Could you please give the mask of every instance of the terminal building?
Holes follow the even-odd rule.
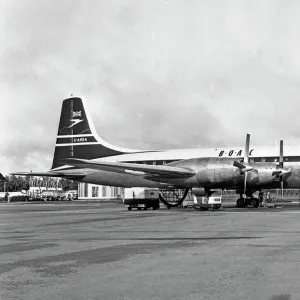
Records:
[[[79,182],[78,185],[78,199],[84,200],[88,199],[101,200],[107,200],[122,199],[124,195],[124,188],[105,186],[98,185]],[[41,194],[45,195],[48,194],[56,194],[63,191],[61,182],[61,178],[55,178],[31,177],[29,184],[30,185],[29,194],[34,197],[35,197]]]
[[[80,182],[78,185],[78,199],[81,200],[87,199],[104,200],[115,199],[119,199],[123,198],[124,194],[124,188],[116,187],[104,186],[92,184],[84,183]]]

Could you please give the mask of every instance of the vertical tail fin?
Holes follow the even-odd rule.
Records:
[[[128,153],[137,152],[138,150],[125,149],[111,145],[106,142],[98,136],[91,118],[89,114],[83,98],[75,97],[70,97],[63,101],[56,142],[52,167],[51,169],[55,169],[64,165],[64,164],[59,161],[64,158],[76,158],[91,159],[117,155]]]

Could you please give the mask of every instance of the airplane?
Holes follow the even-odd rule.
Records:
[[[272,188],[300,188],[300,146],[285,146],[285,156],[283,156],[283,141],[280,141],[280,147],[250,147],[250,135],[247,133],[245,149],[241,147],[212,148],[157,150],[143,150],[122,148],[112,145],[105,141],[98,135],[89,112],[84,97],[71,96],[62,101],[62,106],[53,160],[51,170],[44,172],[17,172],[11,174],[16,175],[45,176],[66,178],[80,182],[119,187],[142,187],[159,188],[160,190],[185,189],[184,199],[190,189],[195,196],[212,194],[214,189],[235,189],[240,196],[237,200],[237,207],[244,207],[250,204],[255,207],[259,206],[258,199],[253,197],[253,193],[258,190]]]

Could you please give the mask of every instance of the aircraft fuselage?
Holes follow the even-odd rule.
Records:
[[[174,187],[183,188],[199,187],[212,188],[222,188],[239,189],[243,187],[244,181],[244,176],[239,169],[233,166],[233,161],[243,159],[243,151],[242,147],[236,147],[234,148],[215,148],[187,149],[163,151],[151,151],[147,152],[126,154],[102,158],[93,160],[94,161],[102,161],[136,163],[141,164],[178,166],[193,169],[198,173],[194,176],[189,178],[148,180],[142,177],[124,173],[123,174],[106,171],[91,171],[81,181],[104,185],[111,185],[125,187],[145,187],[168,188]],[[250,160],[249,164],[258,170],[258,174],[251,172],[247,179],[247,184],[254,189],[258,189],[262,186],[265,188],[279,188],[280,184],[277,177],[271,174],[277,169],[278,161],[278,147],[252,147],[250,150]],[[284,166],[291,170],[291,174],[285,176],[284,181],[284,188],[300,188],[300,154],[300,147],[291,146],[293,147],[285,146]]]

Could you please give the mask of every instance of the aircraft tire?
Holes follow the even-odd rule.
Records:
[[[242,208],[246,206],[243,198],[239,198],[236,203],[236,207],[238,208]]]
[[[259,206],[259,200],[256,198],[252,198],[250,202],[251,202],[251,204],[254,208],[258,208]]]

